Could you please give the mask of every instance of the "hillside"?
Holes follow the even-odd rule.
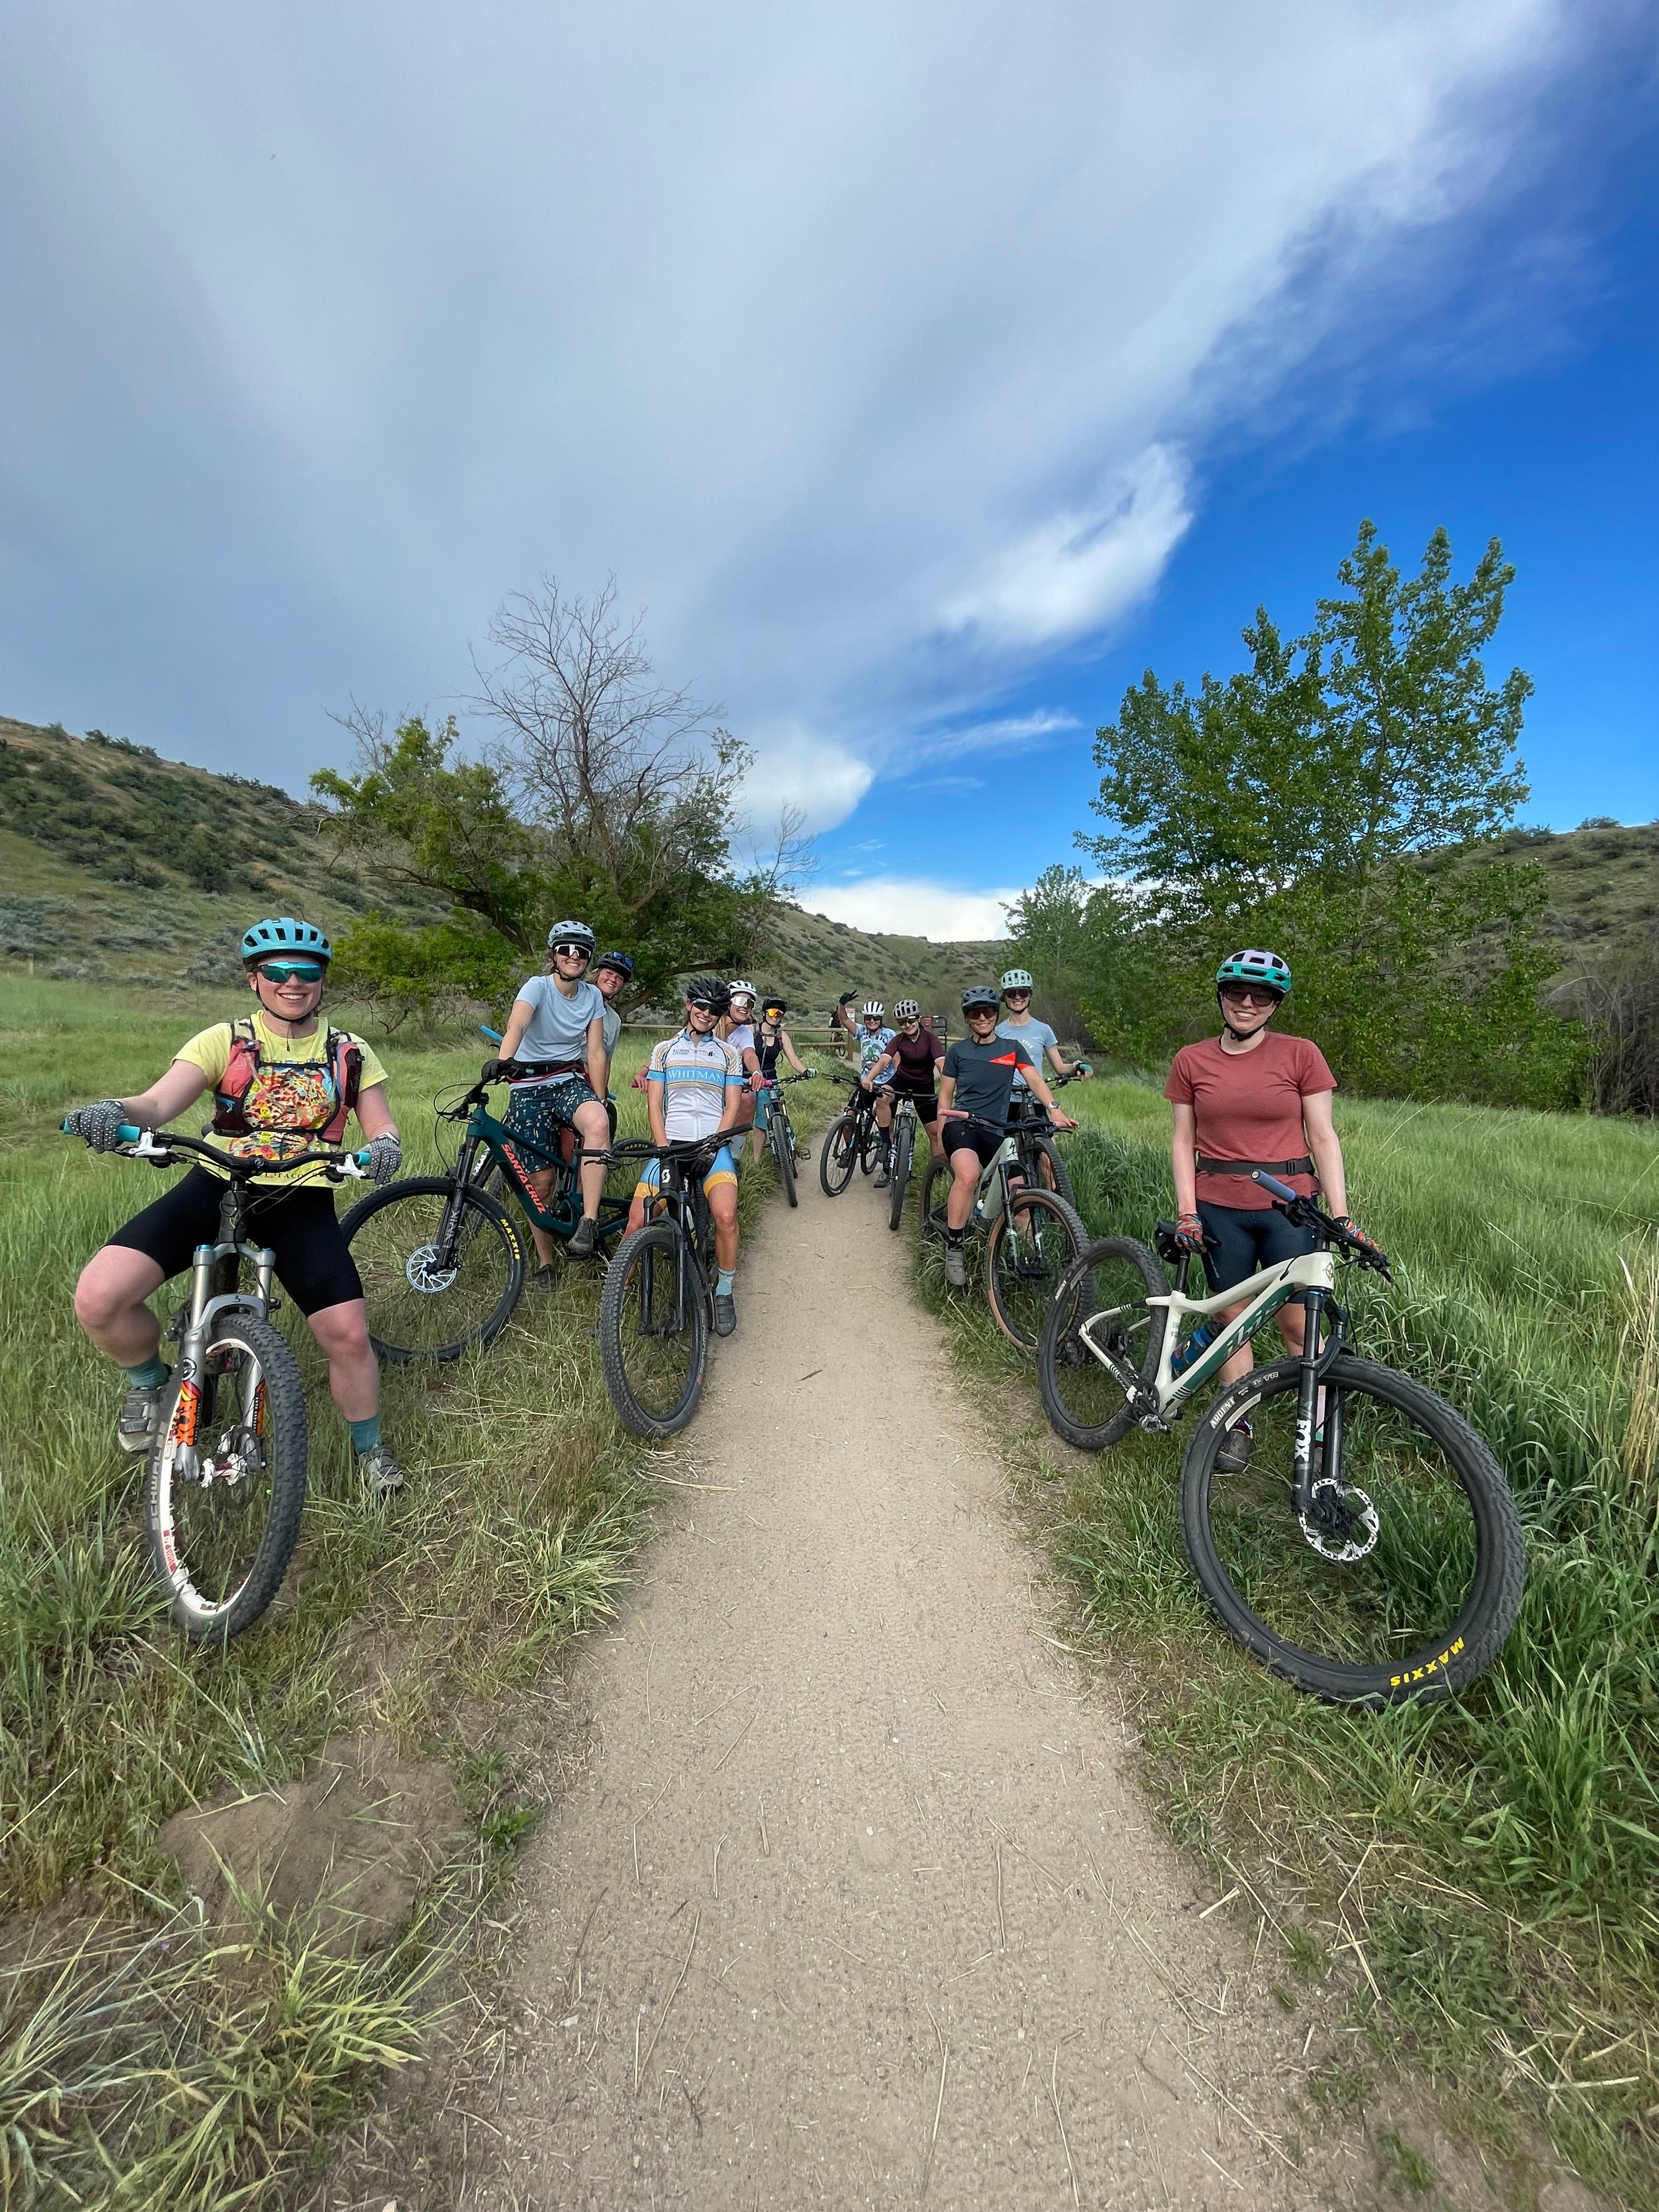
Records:
[[[161,759],[155,752],[93,732],[83,738],[0,717],[0,956],[76,980],[206,983],[236,978],[235,939],[254,911],[296,910],[335,931],[372,906],[414,921],[442,915],[441,902],[368,884],[353,866],[339,862],[319,835],[325,812],[275,786]],[[783,917],[775,945],[756,961],[757,985],[780,990],[798,1010],[823,1012],[847,989],[886,1000],[913,994],[930,1008],[951,1006],[964,983],[986,977],[1006,957],[994,945],[933,944],[923,938],[867,934],[794,908]]]

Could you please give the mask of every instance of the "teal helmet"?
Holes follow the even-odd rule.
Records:
[[[1260,985],[1276,991],[1282,998],[1291,988],[1291,971],[1287,963],[1274,952],[1258,949],[1243,949],[1230,954],[1221,963],[1216,973],[1215,982],[1218,991],[1229,983]]]
[[[240,940],[240,957],[246,967],[266,957],[283,954],[307,956],[327,964],[331,961],[331,946],[328,937],[314,925],[288,916],[264,919],[247,928]]]

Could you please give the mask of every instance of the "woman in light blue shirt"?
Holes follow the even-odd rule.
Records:
[[[557,1158],[562,1129],[572,1128],[585,1153],[602,1154],[611,1140],[604,1099],[609,1077],[604,1019],[605,1003],[596,986],[584,979],[596,945],[592,931],[584,923],[566,920],[555,925],[549,936],[549,972],[527,979],[516,994],[503,1035],[501,1057],[486,1072],[492,1078],[514,1061],[537,1072],[512,1079],[512,1100],[505,1127],[536,1149],[526,1164],[531,1188],[544,1200],[554,1168],[534,1166],[534,1158]],[[597,1156],[580,1162],[583,1218],[565,1246],[568,1259],[586,1260],[595,1249],[598,1212],[606,1173],[604,1158]],[[539,1261],[538,1279],[546,1284],[551,1277],[555,1253],[552,1237],[532,1224]]]

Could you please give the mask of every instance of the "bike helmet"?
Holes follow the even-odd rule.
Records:
[[[240,940],[240,956],[245,966],[251,966],[270,956],[283,954],[309,955],[326,965],[331,959],[331,947],[329,939],[317,926],[287,916],[264,919],[247,928]]]
[[[900,1022],[919,1018],[921,1011],[918,1002],[912,999],[903,999],[896,1003],[894,1010],[895,1018]]]
[[[586,923],[568,919],[556,923],[548,932],[547,945],[550,951],[557,944],[575,943],[583,945],[591,956],[597,945],[594,933]]]
[[[753,1003],[757,994],[754,985],[748,981],[736,980],[726,986],[732,999],[745,996]]]
[[[1277,992],[1282,998],[1291,988],[1291,972],[1287,963],[1273,951],[1256,949],[1243,949],[1230,954],[1218,967],[1214,979],[1218,991],[1227,983],[1261,984]]]
[[[730,1001],[729,987],[717,977],[702,976],[695,978],[686,985],[684,994],[686,1003],[722,1015],[728,1011]]]
[[[883,1003],[872,1000],[866,1002],[860,1009],[860,1018],[866,1019],[873,1018],[878,1019],[883,1018],[884,1011]]]
[[[1003,994],[1012,990],[1021,989],[1030,992],[1035,988],[1032,975],[1024,969],[1013,968],[1004,973],[1000,981],[999,989]]]
[[[760,1002],[763,1013],[769,1018],[781,1017],[787,1012],[787,1003],[781,996],[775,994],[764,994]]]
[[[631,977],[635,964],[631,957],[619,951],[608,951],[599,955],[594,964],[596,969],[609,967],[626,977]]]
[[[962,1012],[965,1014],[975,1008],[984,1008],[995,1012],[1000,1011],[1000,995],[996,988],[988,984],[969,987],[963,992],[961,999]]]

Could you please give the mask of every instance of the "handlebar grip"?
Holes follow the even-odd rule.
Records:
[[[1299,1195],[1286,1184],[1263,1170],[1252,1170],[1250,1179],[1268,1192],[1270,1195],[1285,1203],[1296,1203]]]
[[[144,1132],[136,1125],[122,1124],[118,1129],[117,1134],[118,1141],[124,1144],[136,1143],[141,1139]]]

